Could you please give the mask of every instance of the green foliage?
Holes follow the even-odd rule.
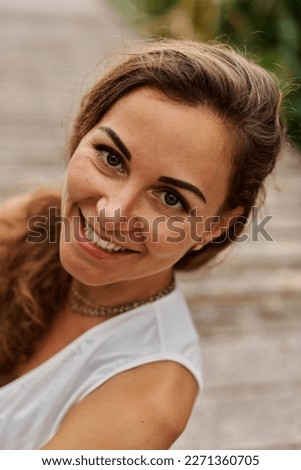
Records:
[[[289,133],[296,144],[301,148],[301,16],[301,0],[126,0],[110,0],[116,4],[122,5],[124,11],[131,20],[143,26],[143,30],[149,35],[162,35],[174,37],[186,37],[203,40],[218,39],[225,41],[244,52],[255,57],[263,66],[276,74],[283,86],[286,97],[285,104]]]
[[[265,1],[253,0],[222,0],[221,9],[220,31],[227,35],[231,43],[254,54],[263,66],[276,74],[283,86],[286,97],[285,102],[287,121],[290,137],[301,148],[301,92],[300,88],[301,80],[301,2],[290,0],[269,0]]]
[[[137,7],[141,10],[149,14],[154,15],[160,15],[164,13],[169,9],[174,6],[177,2],[177,0],[136,0]]]

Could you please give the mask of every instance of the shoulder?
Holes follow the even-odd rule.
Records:
[[[197,392],[197,384],[191,373],[185,368],[179,364],[171,361],[162,361],[140,366],[119,374],[94,391],[70,410],[56,436],[46,445],[45,449],[167,449],[183,431],[188,421]]]
[[[59,192],[45,189],[29,193],[18,195],[8,199],[0,204],[0,257],[3,259],[15,244],[19,242],[28,232],[28,224],[31,217],[39,214],[43,215],[44,213],[48,215],[48,210],[49,206],[60,207],[60,196]]]
[[[164,360],[143,365],[128,371],[116,377],[116,383],[111,383],[112,387],[123,385],[127,401],[134,403],[131,398],[136,394],[135,401],[138,400],[148,416],[149,420],[155,419],[153,425],[164,426],[165,432],[169,431],[171,437],[179,435],[185,427],[191,411],[197,392],[198,387],[195,379],[191,373],[183,366],[176,362]]]
[[[8,199],[1,203],[0,204],[0,210],[1,218],[9,218],[24,208],[30,203],[32,196],[32,194],[31,194],[25,193],[27,194],[23,194],[12,197]]]
[[[26,229],[26,216],[27,208],[30,203],[31,198],[31,194],[23,194],[11,198],[1,203],[0,204],[0,258],[3,260],[9,252],[13,243],[23,234]]]
[[[28,213],[32,213],[39,212],[43,207],[53,205],[59,206],[61,197],[61,195],[59,191],[48,189],[41,189],[33,192],[22,194],[17,195],[10,198],[0,203],[0,215],[1,219],[8,219],[16,216],[19,214],[23,216]],[[24,213],[22,210],[27,209]]]

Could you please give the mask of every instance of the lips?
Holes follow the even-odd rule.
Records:
[[[124,251],[127,249],[124,247],[118,246],[111,242],[109,242],[100,237],[92,228],[86,221],[84,227],[84,232],[88,240],[90,241],[104,250],[110,252],[115,252]]]
[[[92,243],[95,246],[103,250],[108,253],[140,253],[136,250],[133,250],[123,246],[116,244],[111,241],[107,240],[104,236],[101,236],[97,233],[94,230],[84,217],[80,210],[80,215],[82,223],[83,231],[88,241]]]

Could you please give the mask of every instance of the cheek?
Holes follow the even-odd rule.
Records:
[[[86,162],[83,162],[82,159],[77,158],[74,156],[71,160],[68,167],[65,180],[64,191],[64,197],[66,201],[71,200],[79,200],[82,196],[87,190],[90,186],[89,181],[89,177]]]
[[[172,218],[167,220],[166,224],[162,224],[158,227],[151,233],[151,237],[152,243],[155,248],[160,256],[175,256],[179,258],[185,254],[193,245],[195,242],[192,237],[190,225],[185,218],[182,222],[176,221]]]
[[[66,178],[66,183],[67,191],[74,191],[83,184],[83,182],[85,179],[85,174],[84,169],[82,163],[80,159],[76,159],[75,155],[70,162],[68,168]]]

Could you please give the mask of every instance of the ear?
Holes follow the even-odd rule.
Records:
[[[199,243],[197,244],[193,247],[189,250],[191,251],[198,251],[200,250],[204,247],[205,243]]]
[[[205,245],[220,237],[224,233],[233,225],[236,223],[240,216],[242,216],[244,212],[244,206],[238,206],[232,210],[221,215],[215,216],[208,218],[205,222],[205,229],[202,236],[202,241],[195,244],[191,249],[191,251],[198,251],[202,249]]]

